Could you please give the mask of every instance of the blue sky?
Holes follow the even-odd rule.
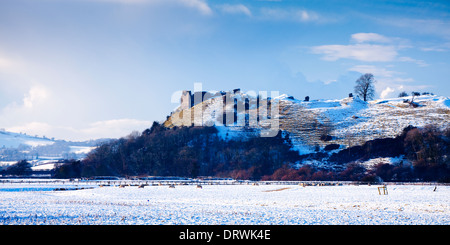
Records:
[[[278,91],[302,98],[307,95],[314,99],[336,99],[346,97],[353,89],[355,80],[363,73],[373,73],[376,80],[376,98],[396,97],[400,91],[429,91],[442,96],[450,96],[450,4],[446,1],[316,1],[258,0],[236,1],[190,0],[2,0],[0,4],[0,127],[13,131],[71,140],[125,136],[133,130],[142,130],[150,126],[153,120],[162,120],[178,105],[171,103],[171,95],[178,90],[193,89],[196,82],[201,82],[204,90],[229,90],[240,87],[243,91]]]

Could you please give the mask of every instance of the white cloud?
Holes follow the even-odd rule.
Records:
[[[27,94],[24,96],[23,101],[23,106],[26,108],[32,108],[34,104],[38,103],[44,100],[48,97],[49,93],[47,89],[42,86],[38,85],[36,86],[31,87]]]
[[[450,21],[442,19],[425,19],[403,18],[381,18],[376,20],[384,24],[398,27],[406,29],[413,33],[417,33],[427,35],[431,35],[444,38],[447,40],[450,40]]]
[[[3,71],[4,72],[9,70],[16,66],[15,62],[9,59],[4,57],[0,57],[0,71]]]
[[[425,62],[426,61],[414,59],[413,58],[404,56],[405,57],[400,57],[399,56],[398,61],[407,62],[411,62],[416,64],[421,67],[425,67],[430,65]]]
[[[383,99],[388,98],[392,92],[396,91],[395,90],[389,87],[387,87],[380,93],[380,97]]]
[[[423,51],[428,52],[445,52],[449,51],[447,49],[436,46],[432,46],[434,47],[425,47],[419,48]]]
[[[112,3],[129,4],[139,4],[151,2],[156,2],[159,0],[86,0],[84,1],[99,2]]]
[[[325,45],[312,47],[312,52],[318,54],[324,54],[323,59],[329,61],[335,61],[343,58],[369,62],[385,62],[394,61],[398,54],[396,48],[393,46],[389,46],[369,44],[357,44],[353,45]]]
[[[420,50],[427,52],[446,52],[450,51],[450,42],[444,42],[446,43],[433,44],[429,44],[425,46],[427,47],[421,47]]]
[[[313,21],[318,19],[318,15],[316,13],[309,11],[302,10],[297,13],[297,14],[300,18],[300,20],[304,22]]]
[[[117,3],[130,5],[143,4],[168,4],[173,3],[183,5],[187,7],[192,8],[197,10],[204,15],[210,15],[213,13],[211,9],[207,3],[203,0],[86,0],[89,1],[99,2],[112,3]]]
[[[205,15],[212,15],[213,13],[213,12],[209,6],[205,1],[201,0],[177,0],[177,2],[179,2],[186,6],[196,9],[200,12]]]
[[[351,37],[352,40],[358,42],[356,43],[370,42],[387,43],[391,42],[391,39],[379,34],[375,33],[354,33],[356,34],[352,34]]]
[[[401,92],[405,91],[409,93],[411,91],[421,91],[429,89],[431,87],[428,85],[407,85],[399,84],[394,81],[388,79],[387,81],[381,80],[381,82],[376,86],[380,85],[378,89],[376,90],[380,92],[380,98],[383,99],[397,97],[397,95]]]
[[[326,20],[316,13],[317,12],[301,9],[292,9],[270,8],[262,8],[261,11],[260,10],[263,19],[274,20],[279,21],[283,21],[306,22],[320,22]]]
[[[248,16],[252,16],[252,14],[251,12],[245,5],[241,4],[232,5],[230,4],[224,4],[219,6],[219,10],[220,8],[222,12],[232,14],[243,14]]]
[[[405,62],[411,62],[416,64],[421,67],[429,66],[425,61],[411,58],[406,56],[398,57],[398,47],[390,45],[366,44],[356,44],[354,45],[325,45],[312,47],[312,52],[318,54],[324,54],[323,59],[329,61],[335,61],[341,59],[352,59],[360,61],[369,62],[392,62],[396,61]]]
[[[28,68],[29,70],[29,65],[28,65],[22,60],[10,54],[6,54],[0,50],[0,75],[1,73],[8,74],[12,75],[11,74],[23,76],[24,73],[27,73]]]
[[[399,51],[408,48],[412,48],[408,40],[394,37],[392,38],[375,33],[356,33],[351,35],[351,41],[357,44],[341,45],[329,45],[313,46],[310,50],[314,53],[323,55],[322,60],[335,61],[341,59],[351,59],[359,61],[368,62],[411,62],[416,64],[421,67],[428,66],[428,65],[425,61],[416,59],[406,56],[399,56]]]
[[[398,74],[398,72],[388,70],[384,68],[377,67],[372,65],[358,65],[350,68],[349,67],[349,71],[354,71],[359,72],[363,74],[368,73],[370,73],[377,77],[379,76],[382,77],[391,77],[396,74]]]
[[[0,118],[3,119],[20,118],[24,118],[28,115],[29,116],[33,113],[38,113],[38,106],[44,104],[49,97],[50,93],[48,89],[41,85],[34,85],[29,89],[27,93],[23,95],[22,103],[18,103],[15,101],[11,102],[4,107],[0,112]]]

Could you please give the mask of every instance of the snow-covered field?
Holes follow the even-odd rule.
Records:
[[[121,188],[112,186],[89,189],[65,191],[53,191],[52,189],[60,186],[50,184],[2,183],[0,187],[0,224],[435,224],[446,225],[450,224],[450,186],[439,186],[433,191],[436,186],[388,185],[388,195],[378,195],[377,186],[357,186],[353,185],[335,186],[261,185],[257,186],[247,185],[204,185],[201,190],[194,185],[178,186],[171,188],[167,186],[147,186],[143,188],[132,186]]]

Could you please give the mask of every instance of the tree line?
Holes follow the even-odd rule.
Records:
[[[276,137],[251,137],[244,139],[225,140],[220,137],[215,127],[179,127],[167,128],[155,121],[151,128],[137,134],[104,143],[87,155],[83,161],[73,161],[58,167],[55,173],[55,177],[66,178],[100,176],[184,176],[188,177],[211,176],[230,177],[240,179],[261,179],[263,175],[271,174],[277,169],[298,159],[298,153],[292,150],[292,145],[288,136],[280,131]]]
[[[279,132],[277,136],[265,138],[256,136],[243,139],[223,140],[215,127],[181,127],[167,128],[155,121],[152,127],[142,132],[104,143],[90,153],[81,161],[69,161],[55,169],[55,178],[70,178],[100,176],[174,176],[194,177],[205,176],[230,177],[236,179],[267,180],[322,180],[379,181],[435,181],[450,182],[450,129],[441,131],[432,126],[422,128],[408,127],[398,136],[394,138],[379,139],[368,141],[364,145],[351,147],[330,155],[321,152],[300,156],[297,152],[292,150],[293,146],[288,134]],[[365,167],[360,162],[379,157],[395,157],[406,156],[406,162],[394,165],[382,162],[370,168]],[[310,159],[326,162],[339,168],[321,168],[301,163]]]

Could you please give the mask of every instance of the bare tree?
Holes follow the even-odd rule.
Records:
[[[375,92],[374,86],[375,80],[373,75],[369,73],[367,73],[363,75],[357,80],[356,81],[356,85],[354,89],[355,93],[361,97],[362,97],[365,102],[369,99],[373,99]]]

